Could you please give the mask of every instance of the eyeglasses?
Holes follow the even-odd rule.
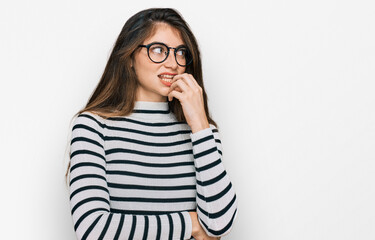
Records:
[[[190,52],[186,46],[182,45],[175,48],[173,47],[169,47],[165,44],[160,42],[155,42],[145,45],[139,45],[139,47],[143,47],[147,48],[148,57],[155,63],[161,63],[165,61],[168,57],[170,52],[170,49],[174,49],[174,53],[175,59],[178,65],[184,67],[188,65],[193,61],[192,56]]]

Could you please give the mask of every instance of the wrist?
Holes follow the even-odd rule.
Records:
[[[210,123],[206,120],[208,119],[204,120],[203,120],[196,123],[191,126],[192,133],[198,132],[199,131],[210,127],[209,124]]]
[[[199,229],[199,223],[198,221],[196,212],[189,212],[192,224],[192,236],[194,236],[198,233]]]

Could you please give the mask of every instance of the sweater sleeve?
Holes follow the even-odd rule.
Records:
[[[70,153],[70,159],[71,163],[69,181],[70,204],[75,233],[78,239],[172,239],[188,239],[191,237],[192,225],[189,213],[185,211],[156,215],[145,215],[114,213],[110,211],[110,198],[106,178],[106,165],[104,145],[103,124],[91,114],[80,114],[73,122]]]
[[[220,137],[218,130],[214,125],[210,124],[210,127],[191,134],[192,145],[193,147],[194,161],[196,169],[197,189],[197,195],[196,199],[197,205],[197,213],[199,222],[209,236],[218,236],[216,237],[227,235],[230,231],[237,214],[237,204],[236,195],[230,179],[225,170],[222,160],[222,147]]]

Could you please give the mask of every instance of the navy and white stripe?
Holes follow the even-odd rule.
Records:
[[[214,125],[193,134],[188,124],[176,120],[174,114],[169,111],[168,102],[147,102],[137,101],[132,114],[128,116],[104,119],[97,115],[89,112],[82,113],[73,121],[70,155],[71,161],[70,178],[70,202],[75,231],[78,239],[190,239],[192,228],[189,211],[197,211],[199,222],[210,236],[224,236],[230,231],[237,213],[237,202],[235,192],[222,162],[222,149],[219,133]]]

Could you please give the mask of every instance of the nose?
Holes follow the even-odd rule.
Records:
[[[169,54],[167,58],[164,62],[165,67],[167,67],[173,69],[177,69],[178,65],[175,58],[174,53],[174,49],[170,49],[170,50]]]

